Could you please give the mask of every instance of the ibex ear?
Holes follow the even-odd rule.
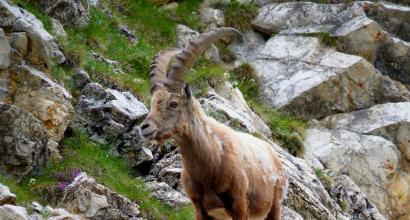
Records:
[[[183,90],[183,94],[189,101],[192,97],[191,90],[188,84],[189,83],[186,83]]]

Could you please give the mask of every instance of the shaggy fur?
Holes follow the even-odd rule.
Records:
[[[287,187],[287,180],[283,172],[281,162],[270,144],[246,133],[237,132],[209,117],[204,113],[199,103],[191,96],[187,86],[181,94],[171,93],[162,87],[153,94],[151,106],[151,111],[141,127],[144,137],[161,142],[170,138],[174,139],[179,146],[182,155],[184,168],[182,176],[182,181],[184,188],[195,206],[197,220],[215,219],[219,220],[232,219],[236,220],[253,219],[263,219],[280,220],[280,205]]]
[[[220,220],[231,219],[235,220],[258,219],[280,220],[280,205],[287,188],[287,180],[283,172],[281,162],[270,144],[248,134],[237,132],[209,117],[204,113],[200,105],[191,95],[190,89],[185,83],[185,76],[200,55],[213,43],[222,38],[233,35],[242,36],[236,29],[222,27],[200,35],[196,40],[192,41],[184,50],[180,51],[174,49],[163,52],[156,56],[150,69],[150,77],[152,84],[151,90],[153,97],[151,103],[151,111],[141,126],[141,132],[145,138],[162,142],[172,137],[179,145],[183,160],[184,168],[182,176],[182,182],[185,190],[195,206],[197,220],[204,220],[213,219]],[[174,55],[177,59],[168,75],[165,69]]]

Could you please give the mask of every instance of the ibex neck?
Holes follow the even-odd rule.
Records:
[[[222,150],[221,142],[216,134],[212,132],[212,126],[209,122],[209,120],[203,111],[199,103],[194,100],[193,114],[186,127],[179,137],[175,138],[175,140],[179,146],[182,155],[185,168],[189,173],[196,172],[194,173],[201,172],[208,170],[212,170],[219,167],[220,165]]]

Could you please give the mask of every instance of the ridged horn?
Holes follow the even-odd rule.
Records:
[[[151,94],[152,94],[157,86],[162,85],[166,82],[167,76],[167,68],[172,58],[176,56],[177,54],[181,52],[181,50],[180,49],[172,48],[173,49],[168,49],[160,52],[154,57],[149,69],[149,75],[151,83]]]
[[[217,28],[210,31],[202,34],[196,39],[191,41],[187,47],[180,53],[176,56],[176,63],[172,67],[169,74],[165,85],[170,92],[179,93],[184,85],[185,81],[185,77],[187,73],[191,68],[199,57],[201,55],[202,55],[207,48],[218,40],[224,37],[229,36],[240,36],[242,39],[242,34],[237,30],[233,28],[227,27],[220,27],[222,28]]]

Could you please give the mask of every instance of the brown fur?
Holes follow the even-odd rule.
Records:
[[[195,206],[197,220],[218,219],[231,219],[235,220],[258,219],[280,220],[280,205],[287,186],[287,180],[283,173],[281,162],[270,144],[248,134],[237,132],[209,117],[204,113],[199,103],[185,90],[181,94],[171,93],[164,88],[160,88],[153,95],[150,112],[147,118],[141,125],[141,130],[144,137],[161,142],[172,137],[179,146],[183,160],[184,168],[181,180],[185,190]]]

